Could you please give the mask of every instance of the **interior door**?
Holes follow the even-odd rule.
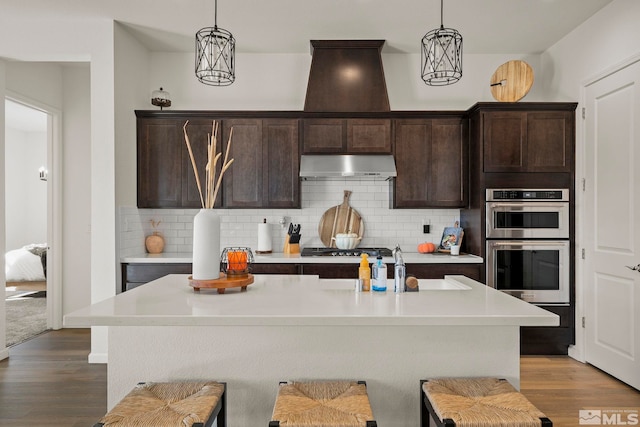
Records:
[[[585,152],[585,238],[586,260],[584,264],[585,294],[585,360],[640,390],[640,272],[626,267],[640,264],[640,174],[637,166],[640,161],[640,140],[638,128],[640,121],[640,61],[616,71],[586,87]]]

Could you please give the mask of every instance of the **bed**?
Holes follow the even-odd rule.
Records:
[[[46,273],[47,243],[31,244],[18,249],[8,251],[5,255],[5,271],[7,286],[16,282],[24,283],[25,282],[42,282],[46,281]]]

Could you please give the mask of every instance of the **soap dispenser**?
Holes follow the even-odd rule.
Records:
[[[381,255],[377,255],[375,274],[372,281],[372,290],[379,292],[386,292],[387,288],[387,269],[386,264],[383,263]]]

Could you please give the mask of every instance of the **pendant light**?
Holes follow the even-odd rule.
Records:
[[[215,0],[215,14],[214,27],[205,27],[196,33],[196,53],[195,74],[199,81],[205,84],[215,86],[226,86],[232,84],[235,80],[235,40],[232,34],[228,31],[217,26],[217,0]]]
[[[444,28],[443,23],[443,0],[441,0],[441,24],[440,28],[430,31],[422,38],[421,47],[421,77],[427,85],[436,86],[442,86],[456,83],[462,76],[462,37],[460,33],[454,29]]]

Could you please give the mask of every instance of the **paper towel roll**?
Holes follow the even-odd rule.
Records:
[[[266,218],[263,223],[258,224],[258,243],[256,253],[272,253],[272,242],[270,224],[266,223]]]

